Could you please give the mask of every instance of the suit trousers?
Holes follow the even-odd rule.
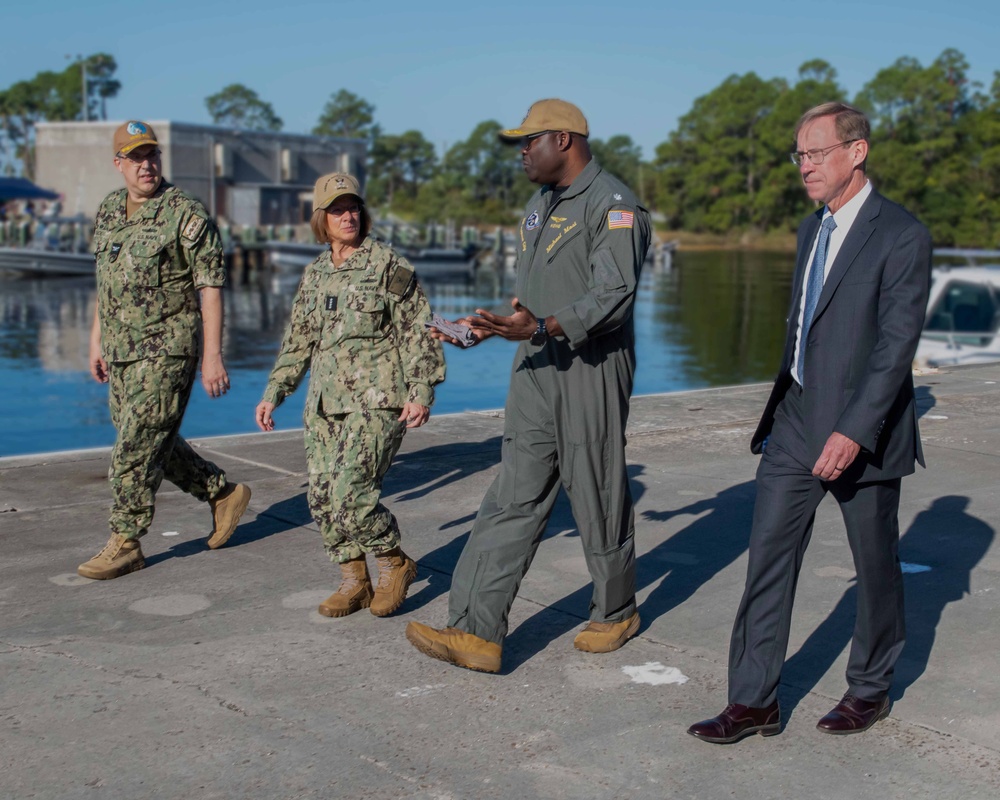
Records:
[[[829,491],[840,505],[857,575],[857,604],[855,625],[846,674],[850,693],[867,701],[882,699],[890,687],[894,666],[904,645],[905,633],[902,575],[898,557],[898,517],[900,479],[864,483],[850,482],[850,472],[836,481],[823,481],[811,475],[814,462],[805,449],[802,389],[794,382],[776,410],[774,424],[757,472],[757,494],[750,540],[746,586],[732,632],[729,663],[729,702],[760,708],[774,703],[788,644],[794,596],[803,557],[811,536],[816,508]]]

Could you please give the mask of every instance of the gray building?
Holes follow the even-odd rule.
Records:
[[[164,121],[150,120],[160,142],[164,178],[200,199],[214,216],[236,225],[297,224],[308,221],[311,211],[312,188],[317,177],[331,171],[351,172],[364,182],[366,143],[359,139],[334,138],[279,132],[242,131],[223,127]],[[105,194],[124,185],[113,163],[112,136],[121,121],[95,122],[45,122],[36,124],[36,184],[64,194],[62,214],[94,216]]]

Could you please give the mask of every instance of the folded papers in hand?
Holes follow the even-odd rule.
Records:
[[[464,324],[452,322],[435,313],[431,322],[425,324],[426,327],[436,329],[447,336],[451,337],[456,340],[461,347],[468,347],[477,343],[476,337],[474,336],[470,327]]]

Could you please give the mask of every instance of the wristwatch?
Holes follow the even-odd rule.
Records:
[[[545,344],[545,343],[549,337],[544,318],[538,318],[536,330],[531,335],[529,340],[531,344],[537,346]]]

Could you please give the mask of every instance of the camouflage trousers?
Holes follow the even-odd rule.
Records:
[[[396,519],[380,500],[383,480],[402,441],[406,425],[398,420],[400,409],[366,409],[350,413],[326,414],[321,410],[305,414],[305,444],[309,473],[308,503],[311,513],[321,532],[326,550],[332,561],[339,563],[358,558],[367,553],[380,554],[399,546],[400,535]]]
[[[196,376],[197,359],[181,357],[160,357],[130,362],[110,364],[109,406],[117,437],[112,453],[109,475],[113,498],[110,520],[111,532],[129,538],[139,538],[147,532],[153,518],[155,495],[164,477],[199,500],[206,501],[218,494],[226,484],[226,474],[216,465],[201,458],[178,433]]]

